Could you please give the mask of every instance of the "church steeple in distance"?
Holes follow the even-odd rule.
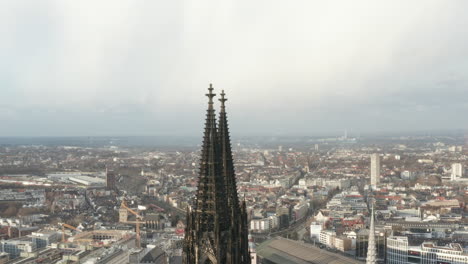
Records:
[[[377,262],[377,253],[376,249],[375,232],[375,221],[374,223],[375,216],[374,209],[374,205],[372,204],[371,214],[371,218],[369,234],[368,243],[368,249],[367,253],[366,264],[376,264]]]
[[[247,215],[245,205],[240,206],[237,193],[236,180],[227,121],[225,102],[227,101],[224,90],[221,94],[221,108],[218,127],[217,127],[213,100],[215,96],[211,83],[207,96],[209,97],[201,155],[198,187],[193,207],[187,209],[187,223],[185,235],[184,256],[184,264],[245,264],[250,263],[250,255],[248,249],[248,238]]]

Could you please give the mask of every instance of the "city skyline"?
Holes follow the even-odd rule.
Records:
[[[367,0],[301,1],[176,1],[0,0],[0,224],[0,264],[48,263],[53,264],[280,264],[291,263],[352,264],[468,264],[468,119],[462,114],[468,111],[468,34],[468,1],[454,0],[379,1]]]
[[[460,1],[441,2],[437,1],[376,3],[371,1],[335,2],[303,2],[299,5],[285,6],[275,1],[268,4],[245,2],[190,4],[176,1],[162,4],[102,1],[98,4],[84,1],[74,3],[4,1],[0,5],[0,55],[4,58],[0,63],[2,73],[0,107],[1,136],[41,136],[198,135],[201,125],[196,122],[205,114],[197,107],[205,100],[199,93],[211,82],[219,89],[224,89],[233,100],[231,121],[234,135],[311,135],[342,132],[347,128],[350,134],[393,131],[422,131],[467,129],[465,121],[457,116],[468,108],[464,99],[467,91],[466,57],[468,40],[462,33],[468,22],[463,12],[468,4]]]

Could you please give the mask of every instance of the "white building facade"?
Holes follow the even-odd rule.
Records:
[[[452,181],[463,177],[463,171],[464,169],[462,164],[460,163],[454,163],[452,164],[451,179]]]
[[[401,236],[392,236],[387,238],[387,264],[410,264],[414,263],[429,264],[438,264],[442,263],[459,264],[468,264],[468,253],[464,252],[460,244],[452,243],[445,246],[438,246],[432,242],[423,242],[422,244],[414,246],[410,246],[407,237]]]
[[[371,154],[371,185],[373,186],[377,186],[380,182],[380,157],[378,153],[373,153],[375,154]]]

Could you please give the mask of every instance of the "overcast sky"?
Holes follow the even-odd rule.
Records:
[[[0,4],[0,136],[189,135],[201,135],[207,100],[204,95],[210,82],[217,91],[226,90],[231,131],[236,135],[310,135],[347,130],[357,132],[468,129],[468,1],[461,0],[379,1],[271,1],[225,1],[63,0],[2,0]]]

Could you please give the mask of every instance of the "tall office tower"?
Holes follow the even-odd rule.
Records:
[[[190,264],[250,264],[247,218],[247,213],[245,201],[240,204],[238,199],[235,175],[225,107],[226,100],[224,91],[221,95],[221,108],[218,127],[216,122],[215,111],[213,107],[213,89],[211,84],[207,95],[209,99],[201,157],[198,187],[193,207],[187,209],[187,223],[185,232],[184,255],[183,263]]]
[[[452,181],[457,179],[463,177],[463,171],[464,169],[462,164],[460,163],[453,163],[452,166],[451,179]]]
[[[374,209],[373,205],[372,204],[371,220],[369,234],[368,245],[368,249],[366,261],[366,264],[376,264],[377,262],[377,252],[376,245],[375,236]]]
[[[380,158],[378,153],[373,153],[375,154],[371,154],[371,184],[372,186],[376,186],[379,184],[380,180]]]
[[[107,189],[111,190],[115,190],[116,188],[115,180],[116,177],[114,172],[107,169],[107,166],[106,169],[106,185]]]

